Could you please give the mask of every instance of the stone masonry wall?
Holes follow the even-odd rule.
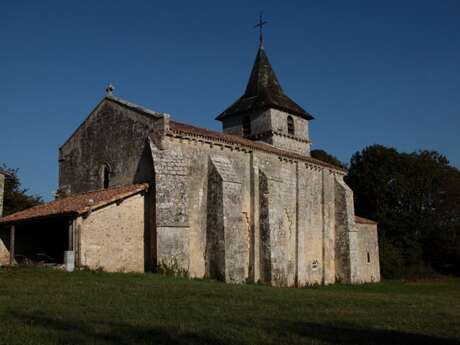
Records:
[[[271,124],[274,131],[282,133],[288,134],[288,129],[287,122],[288,116],[291,116],[294,121],[294,135],[299,138],[306,140],[309,140],[308,120],[302,118],[298,116],[292,115],[280,110],[274,109],[270,109]]]
[[[218,173],[215,167],[211,163],[209,170],[207,194],[207,205],[214,205],[209,211],[207,215],[206,234],[206,276],[216,278],[221,280],[225,280],[225,241],[224,218],[223,214],[224,210],[223,199],[223,185],[221,176]]]
[[[379,252],[378,242],[377,225],[375,224],[356,224],[358,232],[359,244],[359,260],[360,282],[376,282],[380,281],[380,275]]]
[[[127,201],[80,221],[81,235],[77,256],[81,264],[95,268],[102,266],[108,270],[143,270],[147,257],[157,267],[192,277],[209,277],[222,279],[229,282],[260,281],[277,286],[302,286],[314,284],[331,284],[338,279],[347,282],[360,282],[361,278],[359,236],[354,220],[353,193],[343,181],[343,173],[337,170],[260,151],[255,151],[229,143],[194,135],[173,133],[167,134],[168,118],[142,114],[106,98],[62,147],[60,153],[60,187],[75,193],[101,188],[101,166],[107,163],[111,167],[110,185],[127,184],[135,182],[151,182],[149,203],[130,207]],[[268,113],[254,118],[254,128],[261,130],[282,118],[281,114]],[[308,137],[307,121],[295,124],[296,130],[305,124],[305,132],[296,132]],[[280,136],[286,142],[279,145],[289,145],[291,138]],[[149,219],[149,229],[145,229],[144,219]],[[126,232],[127,224],[133,224],[133,228]],[[149,208],[149,215],[144,214],[146,204]],[[94,231],[99,226],[102,232]],[[127,240],[126,247],[120,244]]]
[[[287,121],[289,114],[280,110],[270,109],[270,114],[272,129],[274,131],[274,135],[269,139],[269,143],[278,148],[290,151],[309,156],[310,154],[310,148],[308,126],[308,121],[300,117],[291,115],[294,122],[294,134],[289,134],[288,131]]]
[[[213,195],[209,192],[215,188],[215,184],[219,185],[217,189],[220,191],[216,203],[219,207],[217,223],[221,232],[218,238],[221,242],[217,248],[223,249],[224,269],[224,277],[226,282],[243,282],[248,278],[249,260],[249,234],[250,232],[248,215],[242,212],[240,208],[242,204],[242,190],[241,177],[236,172],[231,161],[227,157],[219,155],[210,155],[210,171],[219,176],[219,178],[211,177],[208,181],[208,195]],[[208,218],[215,212],[214,206],[210,208],[208,202]],[[207,232],[214,232],[213,224],[208,223]]]
[[[254,112],[246,114],[239,116],[233,116],[228,118],[223,121],[223,132],[225,133],[237,135],[241,136],[243,130],[242,126],[243,118],[248,117],[250,118],[251,126],[251,135],[255,135],[272,130],[271,121],[270,109],[262,112]]]
[[[266,141],[273,145],[275,147],[284,150],[308,156],[310,156],[310,145],[309,143],[297,140],[293,137],[286,135],[273,134],[270,139]]]
[[[323,260],[323,209],[324,207],[322,197],[322,172],[320,169],[311,167],[304,167],[300,178],[302,190],[302,197],[303,207],[299,209],[299,214],[304,222],[303,226],[299,231],[299,244],[301,245],[299,253],[299,285],[322,284],[324,263]]]
[[[340,209],[341,206],[338,202],[338,195],[336,195],[335,185],[336,175],[327,169],[323,169],[322,172],[323,188],[322,192],[323,196],[323,258],[324,262],[323,275],[323,280],[324,284],[331,284],[335,282],[337,274],[336,269],[336,246],[338,245],[337,238],[337,225],[335,215],[336,209]]]
[[[0,266],[9,265],[10,261],[10,254],[9,250],[10,240],[10,230],[5,227],[6,228],[0,228]]]
[[[261,228],[262,242],[262,254],[265,259],[263,268],[266,273],[269,269],[269,274],[264,274],[266,278],[265,282],[275,286],[292,286],[295,284],[296,272],[296,235],[297,229],[296,206],[296,170],[292,163],[287,162],[283,164],[278,160],[273,161],[267,157],[262,158],[263,165],[260,169],[263,175],[262,181],[265,185],[261,189],[264,200],[261,206],[261,214],[269,219],[260,218],[263,230]]]
[[[158,267],[163,270],[172,271],[182,274],[190,274],[190,263],[191,259],[190,248],[190,218],[192,218],[190,192],[191,188],[190,169],[188,161],[181,151],[172,150],[164,151],[159,150],[156,146],[152,145],[152,151],[155,173],[156,201],[156,254]]]
[[[339,280],[346,283],[356,283],[360,281],[359,272],[359,258],[358,254],[359,250],[358,235],[355,225],[355,220],[353,198],[353,193],[343,180],[342,176],[336,176],[335,181],[336,204],[335,211],[336,233],[336,251],[335,256],[336,274]]]
[[[115,203],[100,209],[92,212],[87,218],[81,219],[80,223],[78,236],[79,240],[79,266],[87,267],[91,269],[101,269],[111,272],[144,272],[145,262],[144,247],[145,217],[144,204],[146,195],[138,194],[124,200],[120,203]]]
[[[260,281],[267,283],[271,283],[272,279],[271,258],[270,215],[269,200],[269,181],[266,175],[261,170],[259,173],[259,203],[260,201],[259,210],[259,217],[260,215],[259,224],[259,257],[257,261],[259,261],[259,274],[258,274]]]
[[[310,156],[310,150],[308,125],[308,121],[295,115],[291,115],[294,122],[294,136],[288,133],[287,121],[289,114],[280,110],[270,109],[263,112],[257,113],[252,113],[231,117],[223,121],[223,132],[230,134],[242,136],[242,122],[244,117],[249,117],[251,121],[251,137],[268,143],[278,148]],[[267,134],[272,132],[275,134]],[[266,134],[263,136],[259,135]]]
[[[181,263],[180,268],[191,277],[207,276],[233,282],[252,281],[262,281],[277,286],[298,286],[335,283],[336,277],[345,282],[358,282],[360,272],[358,266],[358,239],[354,221],[353,194],[343,181],[343,173],[307,163],[288,160],[264,152],[251,152],[223,144],[211,143],[195,138],[180,138],[168,137],[166,150],[154,150],[153,157],[157,187],[157,248],[163,259]],[[180,177],[180,183],[177,176],[166,171],[182,171],[186,165],[188,175]],[[164,164],[166,157],[179,157],[181,164],[171,162]],[[177,217],[176,212],[184,218],[183,223],[172,222]]]
[[[160,150],[154,147],[152,151],[155,169],[156,191],[156,220],[158,263],[168,265],[175,263],[179,271],[193,277],[200,277],[212,275],[211,271],[221,278],[230,281],[242,281],[248,278],[249,264],[249,240],[248,219],[250,211],[250,192],[248,163],[250,156],[239,151],[222,152],[221,147],[216,147],[194,140],[168,140],[168,150]],[[167,159],[178,156],[187,168],[187,177],[177,170],[183,170]],[[210,246],[223,252],[221,257],[216,253],[208,254]],[[180,222],[173,221],[179,216]]]
[[[151,168],[151,155],[146,139],[150,136],[154,138],[161,138],[161,128],[156,124],[163,121],[162,117],[139,113],[109,99],[104,99],[60,149],[59,156],[59,182],[60,190],[65,190],[71,193],[78,193],[101,189],[103,185],[103,168],[106,163],[110,168],[110,186],[129,184],[133,183],[150,182],[153,177],[153,172]]]

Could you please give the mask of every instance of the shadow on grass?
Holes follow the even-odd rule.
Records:
[[[51,333],[44,333],[43,337],[49,339],[55,339],[47,342],[43,339],[34,339],[36,343],[45,344],[64,344],[72,345],[87,344],[118,344],[122,345],[135,344],[170,344],[174,345],[183,344],[202,344],[206,345],[217,344],[227,345],[234,344],[239,344],[232,341],[223,341],[219,339],[191,332],[177,330],[172,328],[168,329],[159,327],[147,327],[111,322],[101,321],[61,320],[38,313],[29,314],[14,312],[9,315],[20,322],[39,329],[42,331]],[[36,336],[36,332],[32,332]],[[23,334],[20,336],[28,336]],[[30,342],[31,339],[26,339]]]
[[[304,322],[298,322],[292,323],[286,322],[283,334],[295,334],[300,337],[305,338],[327,344],[334,344],[349,345],[353,344],[392,345],[406,345],[410,344],[425,345],[460,345],[460,340],[449,339],[432,336],[387,330],[355,328],[350,324],[341,324],[335,325],[319,324]]]
[[[37,328],[30,334],[37,337],[37,331],[44,331],[42,338],[50,338],[49,343],[42,339],[27,339],[28,343],[32,340],[36,343],[45,344],[68,344],[74,345],[85,344],[118,344],[122,345],[135,344],[170,344],[174,345],[183,344],[220,344],[224,345],[237,344],[250,344],[240,339],[224,339],[206,334],[169,327],[144,326],[104,321],[66,320],[59,319],[40,313],[34,313],[30,314],[17,312],[11,312],[10,317],[16,321]],[[283,340],[291,339],[297,344],[314,344],[349,345],[353,344],[394,345],[412,344],[423,345],[460,345],[460,341],[432,336],[385,330],[355,328],[350,324],[332,325],[301,322],[280,321],[276,322],[276,326],[267,329],[265,336],[270,344],[279,343],[287,343]],[[19,338],[29,336],[22,333]],[[232,327],[228,323],[225,327]],[[270,334],[274,335],[271,339]]]

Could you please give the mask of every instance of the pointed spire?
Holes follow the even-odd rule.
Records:
[[[229,116],[250,112],[256,110],[265,110],[271,108],[278,109],[309,120],[313,119],[313,116],[306,111],[287,96],[285,95],[283,90],[269,61],[263,45],[260,44],[245,92],[239,99],[217,117],[216,120],[221,120]]]
[[[245,98],[257,96],[261,96],[265,94],[283,95],[283,91],[281,86],[271,65],[266,54],[264,47],[260,46],[258,50],[254,64],[247,84],[245,92],[243,96]]]

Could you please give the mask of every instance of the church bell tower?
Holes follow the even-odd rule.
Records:
[[[315,118],[285,95],[269,61],[263,45],[262,31],[258,52],[244,94],[215,119],[223,122],[223,129],[224,133],[242,136],[251,140],[267,142],[277,148],[305,155],[310,156],[310,144],[308,128],[309,121]],[[264,23],[261,21],[258,26]]]

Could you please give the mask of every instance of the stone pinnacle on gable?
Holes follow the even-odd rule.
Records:
[[[113,94],[113,92],[115,88],[112,84],[113,83],[109,83],[106,88],[105,91],[106,91],[106,95],[108,96],[112,96]]]

